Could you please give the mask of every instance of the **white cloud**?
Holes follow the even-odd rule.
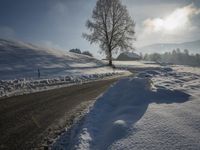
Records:
[[[176,32],[186,29],[187,29],[188,26],[191,26],[191,18],[196,15],[200,13],[200,9],[197,8],[193,5],[195,4],[191,4],[181,8],[178,8],[172,12],[172,13],[167,16],[163,18],[160,18],[148,19],[143,22],[143,24],[145,28],[145,32],[162,32],[167,34],[173,32],[173,33]]]
[[[196,22],[197,22],[199,17],[200,17],[200,9],[196,7],[195,6],[194,4],[190,4],[183,7],[174,7],[174,11],[172,8],[171,12],[165,13],[165,17],[157,17],[156,18],[156,14],[153,14],[155,17],[149,18],[141,22],[138,27],[137,40],[136,47],[142,47],[142,46],[151,44],[156,43],[187,42],[186,41],[198,40],[200,37],[200,28]]]

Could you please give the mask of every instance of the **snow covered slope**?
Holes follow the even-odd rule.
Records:
[[[105,65],[105,62],[95,59],[95,58],[84,55],[61,51],[61,50],[45,48],[17,41],[11,41],[0,39],[0,97],[6,97],[16,95],[23,95],[21,94],[36,92],[41,91],[67,86],[74,84],[80,84],[86,82],[105,79],[106,78],[112,78],[110,77],[121,75],[128,72],[126,71],[114,69]],[[37,75],[40,74],[40,77]]]
[[[25,78],[33,78],[37,77],[37,74],[38,68],[40,69],[41,77],[54,76],[62,74],[66,74],[67,70],[76,69],[80,69],[80,68],[84,69],[99,67],[103,65],[103,62],[100,61],[94,58],[83,55],[76,54],[55,49],[44,48],[30,44],[25,43],[17,41],[12,41],[1,39],[0,40],[0,80],[2,79]]]
[[[53,149],[80,150],[102,150],[106,149],[117,150],[147,150],[151,149],[156,150],[169,150],[177,149],[186,150],[190,149],[195,150],[200,150],[200,95],[199,91],[200,85],[200,68],[190,68],[182,66],[174,66],[173,70],[164,68],[153,70],[138,72],[138,77],[134,78],[128,78],[120,80],[100,97],[82,120],[71,129],[61,136],[53,146]]]

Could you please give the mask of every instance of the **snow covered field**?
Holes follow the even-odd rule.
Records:
[[[5,96],[20,95],[25,93],[29,93],[41,91],[66,86],[73,84],[78,84],[91,81],[110,78],[111,77],[115,77],[124,73],[128,73],[126,71],[113,69],[111,67],[107,67],[103,61],[87,56],[53,49],[45,48],[34,45],[21,42],[17,41],[12,41],[1,39],[0,40],[0,98]]]
[[[199,90],[200,86],[200,68],[196,68],[181,66],[161,66],[152,62],[118,61],[114,61],[114,65],[120,69],[113,69],[106,67],[104,62],[91,57],[50,49],[40,47],[20,42],[14,42],[0,39],[0,97],[9,96],[40,91],[92,81],[109,78],[127,73],[130,71],[138,74],[134,77],[126,78],[119,81],[98,98],[82,119],[58,138],[51,149],[82,150],[102,150],[106,149],[119,150],[125,149],[130,150],[147,150],[151,149],[158,150],[181,149],[186,150],[190,149],[195,150],[200,150],[200,94]],[[40,77],[38,80],[38,68],[40,71]]]
[[[156,62],[146,61],[113,61],[113,64],[117,67],[123,69],[128,69],[126,70],[135,69],[132,71],[141,71],[145,69],[160,69],[161,66],[160,65],[155,63]]]
[[[92,149],[99,150],[109,149],[116,150],[147,150],[151,149],[156,150],[170,150],[174,149],[189,150],[200,150],[200,94],[199,90],[200,86],[200,68],[196,68],[180,66],[173,66],[172,69],[168,67],[152,70],[145,70],[138,72],[137,77],[131,78],[126,78],[119,81],[101,96],[97,100],[82,120],[64,133],[55,143],[52,148],[55,149],[62,149],[71,150],[69,149],[84,150]]]
[[[38,79],[38,70],[39,68],[40,78],[44,79],[49,78],[61,76],[79,75],[86,74],[95,74],[100,71],[103,73],[110,73],[114,71],[106,67],[104,62],[100,60],[95,59],[95,58],[79,54],[69,52],[56,49],[52,49],[48,48],[40,47],[36,45],[29,44],[17,41],[12,41],[1,39],[0,40],[0,80],[21,79]]]
[[[161,66],[151,62],[123,61],[115,61],[114,63],[118,69],[113,69],[107,66],[105,61],[98,60],[91,57],[59,50],[55,49],[46,48],[31,44],[18,41],[13,41],[2,39],[0,39],[0,97],[6,97],[10,96],[47,90],[71,85],[72,84],[78,84],[86,82],[114,77],[124,74],[131,74],[126,69],[134,68],[134,71],[142,70],[146,68],[157,68]]]

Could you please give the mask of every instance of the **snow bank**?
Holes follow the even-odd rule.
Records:
[[[143,116],[146,112],[149,104],[154,103],[161,104],[181,103],[185,102],[189,99],[190,95],[183,92],[182,91],[165,89],[158,88],[152,85],[154,83],[148,78],[135,78],[128,78],[120,80],[101,96],[96,102],[84,119],[71,130],[67,132],[53,145],[53,149],[72,149],[84,150],[93,149],[97,150],[108,149],[133,149],[131,148],[123,148],[128,144],[133,146],[131,142],[135,140],[130,138],[129,143],[120,142],[120,140],[129,139],[129,134],[135,132],[134,126]],[[117,146],[113,145],[117,142],[119,142]],[[134,145],[136,150],[138,145]]]
[[[162,150],[174,149],[189,150],[187,149],[199,150],[200,146],[200,97],[199,89],[200,87],[200,69],[191,67],[180,66],[162,67],[148,66],[146,64],[139,67],[136,78],[129,78],[121,80],[114,85],[100,97],[97,100],[93,106],[81,121],[68,130],[60,137],[52,147],[54,149],[69,149],[86,150],[91,149],[100,150],[104,149],[119,150],[127,149],[136,150],[140,149],[147,150],[152,149],[157,150],[164,149]],[[133,64],[126,65],[128,64],[121,64],[122,66],[131,70],[138,67]]]
[[[95,81],[98,80],[107,79],[112,77],[116,77],[123,74],[123,72],[103,72],[99,74],[87,74],[77,75],[65,76],[61,76],[44,79],[25,79],[5,80],[0,80],[0,98],[3,97],[7,97],[15,95],[21,95],[29,93],[39,92],[43,91],[57,88],[64,87],[76,84],[81,84],[87,82]]]

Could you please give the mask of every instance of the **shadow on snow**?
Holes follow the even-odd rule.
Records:
[[[90,149],[107,149],[111,144],[120,139],[127,136],[129,130],[135,123],[141,119],[147,110],[150,103],[164,104],[179,103],[183,103],[189,100],[190,95],[178,90],[171,90],[164,88],[160,89],[152,90],[150,81],[148,79],[134,78],[132,79],[123,79],[119,81],[99,98],[94,105],[88,114],[75,126],[64,134],[61,139],[67,139],[63,144],[61,140],[56,142],[61,144],[55,144],[53,149],[60,149],[62,144],[65,149],[73,149],[72,146],[81,144]],[[79,143],[76,142],[79,141]]]

